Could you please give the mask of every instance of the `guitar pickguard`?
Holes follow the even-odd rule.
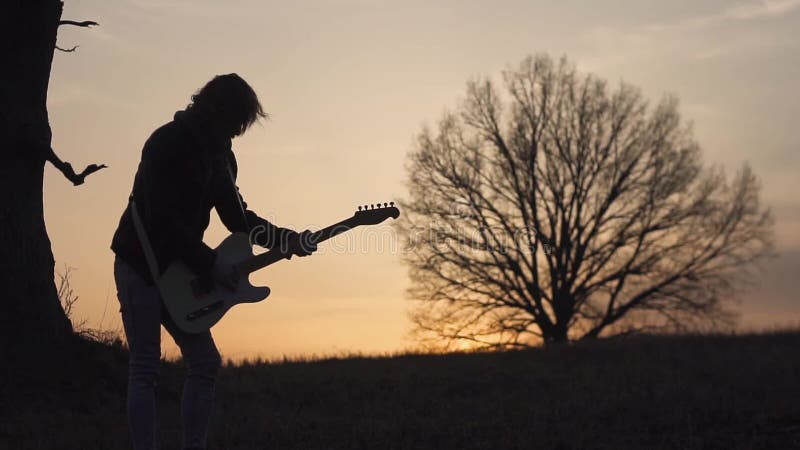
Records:
[[[209,329],[233,306],[240,303],[251,303],[261,301],[271,293],[268,287],[256,287],[251,284],[247,276],[243,276],[235,290],[231,291],[220,286],[214,286],[209,292],[201,292],[197,287],[197,277],[182,261],[174,261],[159,279],[158,285],[166,308],[172,319],[181,330],[191,333],[203,332]],[[231,264],[241,261],[253,255],[248,235],[242,233],[234,233],[224,240],[215,250],[217,257]]]

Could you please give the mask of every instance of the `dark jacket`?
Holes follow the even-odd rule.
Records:
[[[248,232],[261,225],[265,231],[252,234],[260,239],[256,244],[269,248],[287,237],[292,231],[277,227],[248,209],[234,182],[237,171],[236,161],[231,148],[231,140],[213,134],[207,120],[191,109],[175,113],[174,120],[155,130],[144,145],[140,162],[134,181],[132,194],[157,260],[159,270],[162,274],[172,261],[180,259],[199,276],[209,276],[215,257],[215,252],[201,240],[209,222],[211,209],[215,207],[223,224],[232,232]],[[129,203],[123,213],[110,246],[117,256],[133,267],[147,281],[153,280],[134,226]]]

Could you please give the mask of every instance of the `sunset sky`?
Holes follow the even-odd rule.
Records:
[[[638,86],[653,102],[665,93],[677,94],[684,118],[692,120],[707,163],[723,165],[731,172],[748,160],[763,182],[762,199],[774,209],[779,258],[771,263],[761,286],[744,296],[742,327],[800,324],[800,307],[796,292],[800,286],[800,88],[800,0],[729,1],[416,1],[318,0],[314,1],[208,0],[65,0],[64,19],[99,21],[100,28],[61,27],[58,40],[61,47],[80,45],[76,52],[55,54],[49,94],[49,109],[55,151],[78,167],[95,161],[111,166],[75,189],[50,166],[45,177],[45,214],[58,270],[74,266],[73,286],[80,298],[76,314],[91,326],[121,327],[113,279],[110,240],[126,202],[142,146],[149,134],[187,104],[190,95],[216,74],[238,72],[255,88],[272,118],[233,142],[240,166],[238,184],[251,209],[281,226],[316,229],[351,215],[356,205],[405,197],[405,160],[415,135],[425,123],[434,123],[445,109],[455,109],[470,76],[494,75],[530,54],[567,55],[581,71],[592,72],[614,84],[623,79]],[[336,252],[321,244],[318,256],[279,263],[252,276],[253,283],[270,284],[273,295],[264,303],[236,307],[213,331],[223,356],[238,359],[242,357],[396,351],[411,346],[404,290],[409,284],[392,228],[384,224],[352,233],[357,252]],[[214,213],[205,241],[214,247],[227,234]],[[174,357],[174,344],[167,338],[164,350]]]

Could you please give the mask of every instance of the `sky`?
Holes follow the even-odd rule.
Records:
[[[110,165],[76,189],[50,166],[45,176],[45,215],[58,271],[72,266],[72,286],[80,297],[74,314],[92,327],[121,328],[112,270],[111,238],[124,208],[142,146],[150,133],[188,103],[190,95],[216,74],[238,72],[255,88],[271,117],[233,142],[240,168],[238,184],[251,209],[283,227],[316,229],[350,216],[357,205],[405,197],[406,157],[416,134],[462,100],[467,80],[476,76],[492,76],[532,54],[566,55],[582,72],[591,72],[614,83],[623,80],[638,86],[653,103],[666,93],[679,96],[683,118],[692,121],[707,164],[720,164],[730,172],[748,161],[762,181],[762,200],[774,210],[778,258],[768,264],[762,284],[742,296],[742,329],[800,325],[800,198],[800,127],[795,126],[800,113],[800,0],[552,1],[431,1],[304,0],[289,2],[255,0],[65,0],[63,19],[99,21],[97,28],[60,27],[58,41],[61,47],[79,46],[76,52],[55,54],[48,101],[54,149],[77,168],[94,161]],[[351,232],[354,249],[345,251],[323,245],[313,257],[282,262],[252,275],[253,283],[270,285],[273,294],[264,303],[237,306],[213,329],[216,342],[225,358],[396,352],[411,348],[407,275],[392,227],[385,225]],[[204,241],[214,247],[227,235],[215,214]],[[175,345],[166,337],[163,346],[166,356],[176,356]]]

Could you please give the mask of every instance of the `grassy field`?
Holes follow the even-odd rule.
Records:
[[[800,331],[742,336],[639,337],[533,350],[484,354],[412,355],[382,358],[356,358],[227,366],[221,371],[209,448],[214,449],[651,449],[800,449]],[[89,343],[72,365],[45,363],[7,366],[0,391],[0,449],[129,449],[124,404],[126,352]],[[180,449],[179,404],[183,367],[170,362],[163,367],[158,394],[162,449]]]

